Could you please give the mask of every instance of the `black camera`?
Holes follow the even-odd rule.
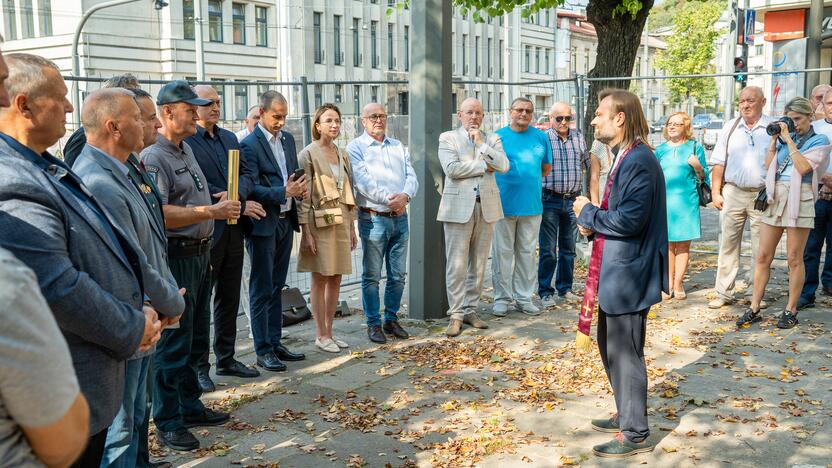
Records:
[[[766,128],[766,133],[770,136],[780,135],[780,127],[779,122],[784,122],[787,126],[789,134],[795,133],[796,129],[794,122],[791,118],[787,116],[782,116],[779,120],[769,123]]]

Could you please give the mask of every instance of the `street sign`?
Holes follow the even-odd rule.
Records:
[[[756,10],[750,9],[746,9],[744,12],[744,43],[753,45],[754,42],[755,32]]]

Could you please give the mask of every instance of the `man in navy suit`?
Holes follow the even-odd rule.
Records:
[[[283,130],[288,112],[288,105],[284,96],[277,92],[269,90],[260,95],[260,121],[252,133],[241,142],[242,158],[246,160],[255,182],[250,198],[260,203],[267,213],[260,220],[253,220],[252,231],[246,242],[251,262],[250,293],[251,325],[257,357],[257,365],[269,371],[285,371],[287,366],[281,361],[298,361],[306,358],[303,354],[291,352],[281,344],[282,328],[282,311],[281,292],[285,284],[293,241],[294,232],[299,232],[297,209],[295,198],[307,198],[305,175],[297,178],[293,174],[298,167],[296,148],[293,136]]]
[[[247,201],[255,182],[245,161],[241,156],[239,168],[239,199],[242,204],[243,215],[236,224],[228,224],[226,219],[214,219],[213,242],[210,257],[212,269],[214,338],[213,345],[218,375],[229,375],[251,379],[260,375],[256,369],[252,369],[234,359],[237,317],[239,307],[244,253],[244,230],[250,230],[250,220],[246,216],[258,219],[266,213],[257,201]],[[228,150],[240,150],[235,134],[216,125],[220,118],[221,100],[213,86],[201,85],[193,88],[199,97],[211,101],[211,105],[198,107],[197,133],[184,139],[190,146],[203,173],[213,198],[218,201],[227,198]],[[214,391],[215,387],[209,376],[210,364],[207,349],[198,363],[198,381],[203,392]]]
[[[592,448],[595,454],[602,457],[624,457],[653,450],[654,444],[647,440],[649,433],[646,410],[647,378],[643,349],[646,331],[646,317],[651,306],[661,301],[661,291],[668,291],[667,258],[668,245],[664,177],[660,166],[647,142],[649,130],[639,99],[629,91],[608,88],[599,94],[599,104],[592,122],[596,139],[610,146],[615,157],[601,206],[592,205],[587,197],[577,197],[573,207],[582,234],[594,237],[593,253],[586,290],[582,315],[591,315],[596,290],[599,307],[597,337],[602,360],[613,390],[618,413],[610,419],[592,420],[593,428],[603,432],[616,432],[617,436],[612,441]]]

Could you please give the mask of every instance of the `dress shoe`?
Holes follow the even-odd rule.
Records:
[[[285,361],[300,361],[305,359],[306,357],[303,353],[295,353],[288,350],[284,345],[278,345],[273,348],[275,354],[280,360]]]
[[[234,360],[228,365],[221,367],[217,366],[216,375],[233,376],[245,378],[254,378],[260,376],[260,372],[255,369],[250,368],[238,361]]]
[[[281,372],[286,371],[286,365],[273,353],[268,353],[262,356],[258,356],[256,362],[257,366],[273,372]]]
[[[230,417],[228,413],[215,411],[206,407],[202,413],[195,415],[183,416],[183,426],[187,428],[206,426],[216,426],[224,424]]]
[[[192,433],[182,426],[174,431],[167,432],[163,431],[157,431],[156,434],[157,438],[165,445],[174,450],[181,451],[192,451],[197,449],[200,447],[200,443]]]
[[[384,323],[383,327],[384,333],[391,334],[397,338],[402,339],[406,339],[410,337],[406,330],[403,329],[397,320],[395,321],[389,321]]]
[[[597,456],[607,458],[623,458],[635,455],[641,453],[651,452],[654,448],[654,444],[646,439],[640,442],[633,442],[626,438],[623,434],[618,432],[613,440],[604,444],[597,445],[593,447],[593,453]]]
[[[387,340],[385,334],[384,334],[380,325],[375,325],[368,327],[368,337],[372,342],[381,344],[385,344]]]
[[[338,347],[342,349],[350,347],[348,346],[350,345],[346,342],[333,335],[331,339]]]
[[[215,386],[209,375],[207,371],[198,371],[197,376],[199,386],[202,393],[206,393],[215,391]]]
[[[718,309],[724,306],[732,304],[733,300],[722,297],[718,297],[707,304],[710,309]]]
[[[619,433],[619,424],[618,415],[616,414],[611,417],[604,419],[592,419],[591,424],[592,428],[600,432],[615,433]]]
[[[149,462],[148,463],[148,467],[151,468],[172,468],[172,463],[164,461],[160,461],[156,462],[151,461]]]
[[[482,329],[488,329],[489,327],[486,322],[479,318],[476,312],[471,312],[473,313],[466,314],[463,319],[463,322],[468,324],[475,328]]]
[[[449,323],[448,327],[445,334],[449,337],[455,337],[460,335],[462,327],[462,320],[456,319],[451,319]]]
[[[340,349],[331,338],[323,337],[325,338],[317,338],[315,342],[316,346],[320,349],[327,352],[334,353],[339,353]]]

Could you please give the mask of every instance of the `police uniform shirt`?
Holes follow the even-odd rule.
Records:
[[[163,204],[186,207],[210,206],[212,202],[206,180],[197,162],[189,145],[183,141],[179,148],[161,134],[158,134],[156,143],[145,149],[141,154],[146,170],[157,186]],[[206,220],[184,227],[166,229],[167,236],[173,238],[182,238],[199,239],[212,237],[214,225],[214,220]]]

